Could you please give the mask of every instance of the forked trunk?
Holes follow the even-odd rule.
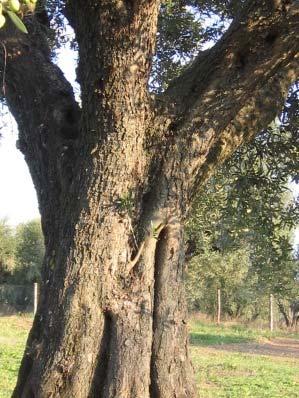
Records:
[[[286,1],[246,1],[241,12],[221,40],[210,50],[201,55],[172,83],[164,94],[153,99],[148,90],[148,82],[155,45],[159,0],[69,0],[65,2],[67,16],[75,31],[79,50],[78,79],[81,85],[82,100],[81,109],[75,101],[72,88],[50,57],[50,52],[41,27],[34,16],[29,25],[30,35],[25,35],[10,29],[0,31],[5,57],[5,96],[19,126],[19,147],[25,155],[38,195],[46,246],[40,304],[27,344],[13,398],[190,398],[195,396],[192,380],[192,369],[188,358],[186,316],[183,286],[184,265],[182,224],[195,191],[234,150],[268,124],[280,110],[291,83],[298,77],[298,3]]]
[[[156,398],[192,397],[192,374],[187,353],[187,339],[186,318],[182,289],[183,267],[180,193],[178,189],[171,190],[162,177],[152,185],[148,182],[161,172],[163,151],[155,153],[155,167],[152,166],[153,155],[145,151],[147,135],[151,130],[151,102],[147,89],[149,62],[154,47],[157,10],[156,2],[145,2],[132,18],[124,15],[123,26],[118,20],[98,25],[92,18],[106,18],[103,14],[89,14],[89,23],[77,26],[80,49],[79,74],[91,70],[82,79],[82,91],[83,111],[78,143],[66,142],[74,148],[74,162],[81,156],[68,180],[62,166],[58,175],[60,190],[55,217],[49,215],[49,201],[41,202],[41,211],[46,243],[46,252],[41,301],[24,357],[17,386],[14,393],[15,398],[49,397]],[[92,63],[95,52],[100,54],[95,74]],[[37,190],[42,198],[43,182],[35,178]],[[109,38],[111,27],[113,23],[120,36]],[[25,157],[32,168],[30,147],[26,146]],[[137,42],[131,32],[135,28],[140,36]],[[97,39],[104,35],[109,39],[109,44]],[[90,32],[89,26],[97,26],[98,32]],[[58,89],[55,94],[59,99],[61,95]]]

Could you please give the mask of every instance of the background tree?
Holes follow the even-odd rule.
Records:
[[[221,289],[221,294],[222,314],[234,318],[244,315],[246,309],[248,314],[248,307],[253,307],[254,299],[253,282],[250,283],[250,264],[249,255],[246,248],[223,253],[217,252],[210,249],[205,251],[191,260],[188,271],[187,288],[187,296],[189,304],[191,310],[198,310],[203,313],[214,317],[217,313],[217,290]]]
[[[251,144],[242,146],[235,154],[201,191],[195,201],[188,224],[189,241],[187,247],[187,253],[196,255],[189,265],[188,295],[190,304],[210,314],[215,314],[215,283],[210,285],[211,274],[214,281],[223,289],[230,287],[232,294],[225,308],[227,294],[224,289],[224,313],[234,315],[229,305],[238,309],[236,315],[246,311],[247,318],[265,315],[264,306],[270,293],[274,293],[285,318],[290,304],[299,294],[294,278],[299,266],[294,258],[291,235],[298,224],[298,207],[289,190],[288,183],[290,179],[296,180],[298,169],[296,157],[298,145],[298,136],[295,132],[299,121],[294,116],[298,110],[298,99],[293,90],[290,98],[292,110],[289,116],[284,111],[283,120],[278,124],[273,124],[265,131],[258,135]],[[239,263],[235,261],[234,276],[231,282],[229,273],[223,272],[222,268],[226,262],[231,274],[230,256],[239,253]],[[207,257],[216,258],[213,266],[205,266],[205,262],[210,263]],[[242,281],[238,279],[238,272],[243,275]],[[245,247],[245,258],[241,253]],[[210,301],[210,306],[206,307],[206,301]],[[235,282],[238,289],[232,288]],[[223,279],[224,274],[228,277]]]
[[[16,263],[15,270],[15,280],[22,284],[32,283],[40,280],[41,269],[44,255],[44,245],[43,236],[40,223],[40,220],[33,220],[26,223],[18,225],[16,232],[16,240],[15,263]]]
[[[12,228],[10,228],[5,220],[0,220],[0,284],[5,283],[12,273],[14,267],[15,241]]]
[[[39,220],[34,220],[21,224],[14,228],[7,225],[4,219],[0,224],[0,256],[1,260],[0,273],[0,312],[9,313],[17,311],[30,311],[33,304],[33,282],[40,281],[40,277],[42,262],[44,254],[44,248],[43,237]]]
[[[24,19],[29,33],[25,36],[8,25],[1,30],[1,38],[7,53],[5,68],[5,92],[8,104],[19,125],[19,146],[29,166],[38,195],[46,248],[43,272],[43,293],[22,364],[14,397],[83,397],[190,397],[194,395],[187,349],[187,333],[183,286],[183,224],[192,200],[198,189],[243,141],[248,141],[280,112],[290,86],[298,76],[298,2],[276,1],[258,1],[239,2],[237,14],[229,3],[191,1],[186,4],[204,12],[206,8],[221,14],[230,10],[234,22],[213,48],[196,56],[192,64],[168,85],[167,90],[156,96],[150,95],[148,85],[155,45],[160,2],[155,0],[113,1],[100,0],[95,2],[67,0],[63,11],[74,29],[79,53],[78,77],[81,87],[81,105],[75,102],[72,88],[51,58],[43,2],[38,3],[35,16]],[[51,1],[49,11],[59,12],[60,2]]]

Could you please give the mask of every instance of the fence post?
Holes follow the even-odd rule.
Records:
[[[34,283],[34,315],[36,314],[37,310],[39,295],[39,285],[38,283]]]
[[[270,294],[269,307],[270,316],[269,319],[269,323],[270,331],[272,332],[274,329],[274,317],[273,304],[274,300],[273,298],[273,294]]]
[[[218,288],[217,291],[217,324],[220,324],[221,320],[221,289]]]

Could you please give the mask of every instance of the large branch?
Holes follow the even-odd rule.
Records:
[[[45,219],[53,219],[60,205],[60,198],[64,196],[67,191],[72,175],[72,166],[75,162],[75,144],[79,129],[79,122],[80,109],[75,101],[72,88],[59,68],[52,62],[48,45],[45,34],[45,27],[41,26],[36,19],[26,21],[30,31],[28,36],[17,31],[11,26],[1,30],[0,38],[3,52],[1,59],[4,85],[3,90],[10,110],[16,119],[19,130],[18,146],[25,156],[38,194],[40,207]]]
[[[184,170],[187,189],[192,192],[194,186],[206,180],[218,164],[224,161],[243,141],[248,140],[271,122],[281,109],[291,84],[298,78],[299,50],[299,6],[297,1],[248,1],[241,14],[235,20],[223,38],[210,50],[198,57],[195,61],[170,87],[161,100],[168,119],[171,141],[166,141],[172,146],[168,150],[168,161],[164,172],[169,175],[173,167],[173,161],[175,157],[182,159],[179,168]]]
[[[106,102],[104,112],[107,116],[114,107],[112,113],[125,111],[134,112],[134,107],[140,111],[140,106],[136,102],[147,103],[147,84],[151,66],[151,60],[155,48],[157,19],[160,0],[99,0],[95,1],[85,0],[67,0],[65,14],[74,28],[79,48],[78,80],[80,81],[82,90],[82,102],[84,111],[101,113],[100,109],[104,107],[102,103]],[[123,96],[129,89],[130,93]],[[92,129],[98,129],[94,125]]]

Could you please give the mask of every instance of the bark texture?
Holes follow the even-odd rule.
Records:
[[[38,195],[46,246],[40,304],[28,341],[13,398],[77,397],[82,398],[190,398],[195,396],[187,344],[186,310],[183,287],[184,264],[183,223],[196,188],[242,143],[268,124],[280,110],[290,85],[298,76],[298,52],[299,46],[298,1],[248,1],[228,31],[215,47],[199,56],[164,94],[154,99],[148,93],[147,85],[155,43],[159,0],[68,0],[65,14],[74,28],[79,47],[78,79],[82,89],[82,105],[77,105],[70,85],[51,59],[47,43],[44,39],[44,27],[35,19],[30,20],[30,33],[27,37],[9,28],[0,33],[7,52],[5,71],[5,96],[19,127],[19,148],[25,155]]]

